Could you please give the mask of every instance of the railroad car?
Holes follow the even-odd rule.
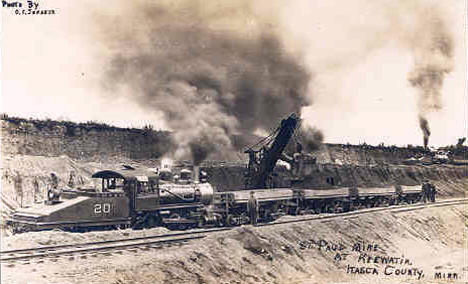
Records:
[[[299,201],[299,207],[296,213],[316,213],[314,214],[323,213],[330,213],[337,212],[337,213],[345,211],[349,208],[350,196],[350,192],[348,188],[334,188],[330,189],[299,189],[295,190],[297,196]]]
[[[369,208],[369,207],[384,206],[393,205],[397,203],[398,195],[396,188],[392,186],[393,187],[379,187],[361,188],[357,188],[357,194],[354,199],[353,206],[360,208],[364,207]]]
[[[295,208],[297,205],[295,194],[292,189],[280,188],[274,188],[272,189],[248,190],[221,192],[215,193],[214,206],[223,223],[230,226],[245,224],[250,223],[247,210],[247,205],[251,193],[253,192],[258,202],[259,220],[265,222],[272,221],[289,213],[289,208]]]
[[[398,203],[410,203],[408,204],[419,202],[423,200],[424,193],[421,185],[410,186],[400,185],[396,185],[395,187],[398,197]]]

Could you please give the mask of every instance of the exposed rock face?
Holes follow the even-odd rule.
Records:
[[[170,131],[156,131],[151,128],[142,129],[113,127],[108,125],[95,123],[75,123],[63,121],[41,120],[30,120],[18,118],[1,117],[2,155],[26,155],[56,157],[65,155],[75,160],[94,161],[107,161],[111,158],[132,159],[148,159],[159,158],[173,148]],[[319,164],[344,164],[364,165],[401,164],[405,159],[424,154],[426,150],[421,147],[405,148],[361,145],[322,144],[313,154]],[[466,159],[467,150],[464,146],[456,148],[461,151],[455,151],[459,159]],[[242,148],[247,145],[237,145]],[[250,140],[256,140],[252,136]],[[290,149],[295,148],[290,145]]]
[[[66,122],[46,121],[39,121],[19,119],[6,120],[2,118],[1,123],[2,139],[2,155],[28,155],[54,157],[65,155],[76,160],[97,161],[112,157],[117,157],[133,159],[152,158],[160,158],[171,146],[170,135],[165,131],[155,131],[151,129],[123,129],[100,124],[78,124]]]

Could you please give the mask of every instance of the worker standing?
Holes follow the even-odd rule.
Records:
[[[251,191],[248,203],[247,210],[248,211],[250,216],[250,220],[251,224],[255,226],[257,225],[258,217],[259,206],[258,205],[258,201],[255,195],[255,191]]]
[[[423,183],[422,187],[423,197],[423,201],[424,203],[428,202],[429,199],[430,201],[430,196],[431,188],[429,183],[426,179]]]
[[[34,194],[34,203],[38,203],[42,201],[40,194],[41,192],[38,180],[36,179],[38,178],[34,178],[33,182]]]
[[[49,184],[49,188],[47,194],[47,200],[51,203],[57,202],[59,199],[60,191],[58,187],[59,185],[59,181],[57,176],[55,173],[51,173],[50,176]]]
[[[431,183],[430,184],[431,191],[430,192],[431,202],[435,202],[435,198],[437,193],[437,190],[435,186]]]
[[[50,184],[50,189],[58,189],[58,183],[59,183],[57,175],[55,173],[51,173],[50,176],[50,181],[49,186]]]
[[[68,186],[70,188],[74,188],[75,184],[75,172],[72,170],[70,173],[69,177]]]

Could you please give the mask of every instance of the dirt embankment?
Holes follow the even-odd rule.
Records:
[[[129,251],[92,257],[60,258],[54,262],[50,261],[29,265],[2,266],[2,283],[26,283],[33,279],[35,283],[182,283],[367,283],[461,283],[467,281],[466,275],[468,267],[464,260],[466,253],[466,236],[465,227],[467,220],[465,204],[448,207],[436,207],[415,211],[395,213],[386,212],[377,214],[362,215],[352,219],[336,219],[325,221],[311,221],[298,224],[279,225],[271,227],[255,227],[247,226],[210,236],[177,249],[172,248]],[[457,278],[449,282],[448,277]]]

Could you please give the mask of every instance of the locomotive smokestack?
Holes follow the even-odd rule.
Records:
[[[198,165],[194,165],[193,168],[193,181],[194,183],[198,183],[200,182],[199,179],[199,175],[200,169]]]

